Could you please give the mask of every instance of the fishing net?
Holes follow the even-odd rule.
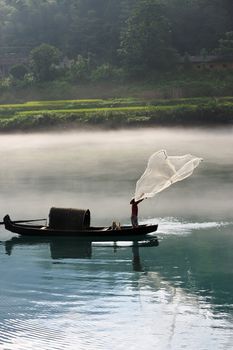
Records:
[[[192,174],[194,170],[199,164],[202,159],[195,156],[189,154],[182,156],[168,156],[166,150],[160,150],[151,156],[148,161],[147,167],[141,178],[137,181],[134,199],[136,201],[145,198],[153,197],[156,194],[162,191],[172,185],[172,184],[182,180],[188,177]]]

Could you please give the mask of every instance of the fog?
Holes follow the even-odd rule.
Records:
[[[232,175],[233,167],[233,129],[186,129],[163,128],[159,129],[145,129],[114,131],[81,131],[35,134],[24,134],[4,135],[0,136],[1,165],[0,179],[1,189],[0,216],[3,217],[7,212],[14,218],[24,218],[47,217],[50,207],[54,206],[84,208],[90,208],[93,224],[110,224],[113,219],[128,224],[130,215],[130,208],[129,201],[134,192],[136,182],[145,169],[149,156],[160,149],[166,149],[169,155],[181,155],[189,153],[205,159],[191,177],[173,186],[151,199],[146,200],[140,204],[139,218],[147,221],[167,217],[176,217],[182,220],[231,220],[233,203]]]

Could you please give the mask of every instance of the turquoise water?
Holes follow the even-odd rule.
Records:
[[[109,224],[113,219],[128,224],[130,211],[128,200],[131,196],[137,179],[144,169],[148,155],[161,148],[165,148],[172,154],[192,153],[204,157],[204,162],[191,178],[176,185],[159,196],[142,204],[139,209],[140,223],[158,223],[158,246],[138,246],[129,242],[90,242],[64,239],[46,240],[25,239],[6,231],[0,226],[0,350],[101,349],[143,349],[147,350],[156,349],[232,349],[233,337],[233,270],[232,169],[233,152],[231,131],[174,130],[164,129],[101,134],[82,133],[41,135],[12,135],[1,137],[0,141],[3,161],[0,175],[1,191],[0,207],[2,216],[8,213],[15,219],[46,217],[51,205],[91,208],[92,224]]]

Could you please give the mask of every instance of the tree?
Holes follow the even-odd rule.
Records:
[[[72,81],[86,81],[89,79],[90,73],[90,58],[84,58],[83,56],[79,55],[78,55],[77,59],[72,62],[70,69],[70,77]]]
[[[164,15],[165,10],[163,4],[158,0],[140,0],[133,11],[127,22],[126,28],[122,32],[120,53],[127,68],[129,69],[133,68],[135,72],[140,70],[142,72],[153,70],[165,69],[171,66],[174,62],[176,54],[175,50],[171,46],[171,35],[169,23],[167,19]]]
[[[233,31],[225,33],[224,37],[219,40],[219,47],[214,51],[218,54],[223,55],[233,55]]]
[[[61,56],[61,52],[55,47],[47,44],[41,44],[41,45],[32,50],[30,54],[30,59],[32,68],[34,73],[38,80],[43,81],[53,80],[55,73],[55,67],[59,62]]]
[[[94,57],[95,55],[96,64],[100,64],[107,61],[116,62],[116,52],[119,47],[120,27],[121,1],[111,0],[78,0],[74,6],[73,4],[73,11],[70,26],[70,34],[68,39],[69,47],[69,55],[74,57],[80,54],[84,57],[88,56],[90,54]]]
[[[140,72],[144,73],[155,69],[160,70],[170,68],[173,64],[176,56],[175,51],[182,55],[187,51],[191,55],[199,55],[203,48],[210,52],[220,44],[222,50],[227,43],[219,43],[219,39],[228,40],[223,34],[232,31],[233,15],[233,0],[227,0],[78,0],[0,0],[0,55],[13,54],[20,57],[27,58],[32,49],[44,43],[57,48],[65,55],[71,59],[76,59],[78,55],[85,57],[92,57],[92,66],[103,66],[108,63],[112,66],[125,66],[129,72]],[[39,74],[34,66],[34,71],[38,79],[52,79],[55,69],[43,74],[41,68]],[[122,60],[118,60],[120,51]]]
[[[166,7],[166,15],[170,22],[172,30],[172,45],[177,49],[179,53],[183,55],[188,52],[192,55],[198,55],[203,48],[205,48],[209,51],[216,47],[219,38],[223,33],[227,31],[229,20],[227,11],[222,4],[223,0],[164,0]]]
[[[22,80],[28,72],[29,72],[27,67],[23,64],[17,64],[13,66],[12,66],[10,70],[10,74],[12,75],[14,79],[18,80]]]

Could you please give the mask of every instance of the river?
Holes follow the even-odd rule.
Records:
[[[10,214],[13,219],[47,218],[51,206],[90,209],[92,225],[110,225],[113,220],[127,225],[130,221],[130,200],[134,192],[136,182],[143,172],[150,155],[160,149],[166,149],[169,155],[181,155],[190,153],[204,159],[191,177],[174,185],[156,196],[141,203],[139,209],[139,222],[144,223],[158,223],[158,246],[133,247],[131,242],[79,244],[74,240],[61,240],[50,241],[23,239],[7,231],[0,225],[0,350],[9,350],[112,349],[179,350],[232,349],[233,339],[233,229],[232,209],[233,205],[233,129],[190,129],[163,128],[114,131],[80,131],[52,133],[0,135],[1,164],[0,177],[1,192],[0,215]]]

